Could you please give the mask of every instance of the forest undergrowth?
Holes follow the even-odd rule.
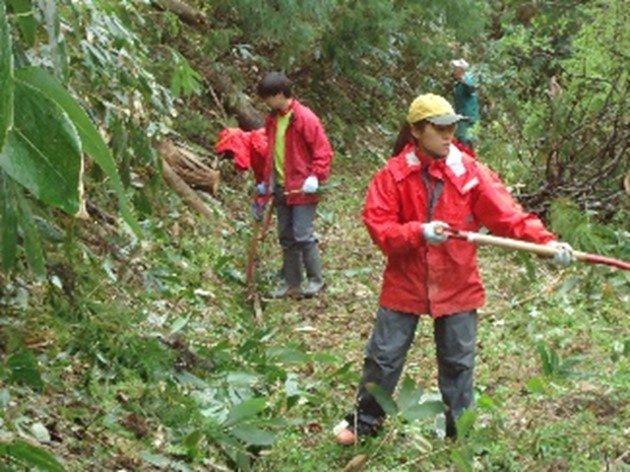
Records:
[[[401,407],[398,415],[389,419],[382,434],[350,449],[335,445],[332,429],[352,407],[365,346],[377,306],[383,259],[359,220],[367,182],[383,161],[368,152],[361,156],[338,156],[333,173],[336,184],[319,205],[317,223],[328,286],[322,295],[312,299],[276,301],[263,296],[276,282],[281,259],[274,228],[260,247],[257,286],[263,297],[264,320],[257,324],[243,284],[246,256],[252,228],[248,204],[249,175],[238,175],[224,162],[225,181],[217,198],[209,202],[217,218],[210,222],[190,213],[172,194],[163,200],[162,214],[144,228],[152,237],[142,242],[114,233],[79,244],[60,244],[50,258],[50,275],[44,283],[21,277],[3,284],[0,346],[6,355],[0,374],[0,403],[4,412],[0,426],[1,456],[11,466],[39,464],[42,470],[322,470],[340,470],[353,460],[367,470],[624,470],[630,460],[627,453],[628,403],[628,276],[606,268],[579,265],[559,270],[545,261],[496,249],[482,249],[480,259],[489,301],[480,313],[476,375],[476,409],[465,418],[463,437],[456,443],[444,442],[440,417],[431,407],[416,415],[406,415],[401,404],[409,398],[435,405],[438,399],[431,319],[421,321],[395,401]]]

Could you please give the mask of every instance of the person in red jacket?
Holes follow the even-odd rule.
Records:
[[[391,394],[397,384],[421,314],[429,314],[434,319],[434,340],[437,348],[438,382],[446,412],[446,436],[456,437],[456,420],[473,401],[473,374],[477,320],[476,310],[485,303],[484,291],[478,270],[476,246],[466,241],[448,238],[443,229],[477,231],[483,225],[494,234],[557,247],[556,262],[569,264],[573,259],[571,246],[557,241],[536,216],[525,212],[512,198],[497,176],[485,166],[452,144],[457,122],[465,118],[455,113],[447,99],[431,94],[418,96],[411,104],[403,134],[407,136],[383,169],[376,174],[369,186],[362,217],[372,239],[387,258],[375,324],[366,348],[363,370],[357,396],[357,408],[336,428],[338,443],[346,445],[354,443],[359,435],[374,434],[379,428],[386,414],[365,386],[372,382]]]
[[[283,297],[290,295],[312,296],[321,291],[324,285],[321,263],[313,222],[319,197],[317,192],[320,185],[328,179],[333,155],[332,149],[320,120],[313,111],[293,97],[290,80],[283,74],[271,71],[258,84],[258,94],[271,109],[265,123],[268,147],[265,159],[252,161],[259,197],[254,203],[254,216],[260,216],[264,208],[264,198],[273,194],[277,212],[279,240],[283,253],[282,283],[278,289],[271,292],[271,297]],[[307,277],[307,284],[301,288],[303,267]]]

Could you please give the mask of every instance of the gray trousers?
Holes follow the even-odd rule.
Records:
[[[363,372],[357,396],[358,410],[358,420],[368,425],[377,425],[385,418],[385,413],[375,399],[366,389],[367,383],[376,383],[392,394],[401,375],[407,354],[413,340],[419,319],[416,315],[403,313],[380,307],[377,312],[376,322],[366,347]],[[439,388],[446,407],[446,419],[447,435],[455,436],[455,421],[473,401],[473,377],[477,320],[476,310],[439,317],[434,322],[434,340],[436,344]]]
[[[276,185],[274,197],[277,213],[279,242],[283,249],[297,249],[301,250],[308,246],[318,243],[314,231],[314,221],[317,204],[309,204],[288,206],[284,194],[284,188]]]
[[[317,240],[314,230],[314,221],[317,204],[287,205],[283,186],[275,186],[274,197],[277,214],[279,241],[283,251],[283,260],[282,275],[284,280],[289,287],[301,287],[303,268],[305,268],[309,280],[322,282],[321,264],[317,247]]]

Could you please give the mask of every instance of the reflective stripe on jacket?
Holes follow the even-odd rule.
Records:
[[[332,149],[320,120],[311,110],[294,99],[291,104],[292,116],[285,135],[285,157],[284,161],[285,181],[285,191],[294,193],[287,194],[287,204],[296,205],[314,203],[319,200],[319,196],[315,194],[304,194],[300,191],[306,178],[312,175],[316,176],[321,184],[328,179],[333,155]],[[277,119],[275,114],[271,114],[266,118],[265,127],[268,143],[267,154],[263,163],[252,162],[252,167],[255,172],[257,183],[263,182],[270,183],[273,170],[273,159],[272,154],[275,147],[275,142]]]
[[[385,167],[376,174],[369,187],[363,213],[363,220],[373,240],[387,257],[380,299],[380,306],[397,311],[418,314],[428,313],[435,317],[478,308],[486,302],[477,262],[477,250],[475,244],[451,238],[441,245],[425,244],[420,225],[428,220],[428,198],[422,164],[412,143],[398,155],[389,160]],[[477,231],[483,225],[496,235],[543,244],[555,239],[536,216],[525,212],[514,200],[496,175],[485,166],[451,145],[447,159],[434,160],[424,157],[429,163],[427,171],[433,182],[442,181],[432,219],[446,222],[455,230]]]

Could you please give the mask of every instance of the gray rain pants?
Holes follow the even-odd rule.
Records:
[[[376,322],[365,350],[363,372],[357,396],[358,412],[358,421],[376,428],[386,416],[376,399],[364,388],[369,383],[376,383],[392,394],[401,375],[408,351],[414,338],[419,316],[399,312],[380,307],[377,312]],[[446,407],[446,434],[451,437],[456,436],[455,421],[473,401],[473,377],[477,320],[476,310],[439,317],[434,322],[434,340],[436,344],[439,388]]]
[[[293,205],[287,205],[283,186],[276,186],[274,190],[274,196],[277,215],[279,241],[283,251],[283,278],[290,287],[299,287],[302,281],[303,266],[305,267],[308,277],[321,279],[321,266],[317,245],[318,241],[314,231],[314,221],[317,204]]]

